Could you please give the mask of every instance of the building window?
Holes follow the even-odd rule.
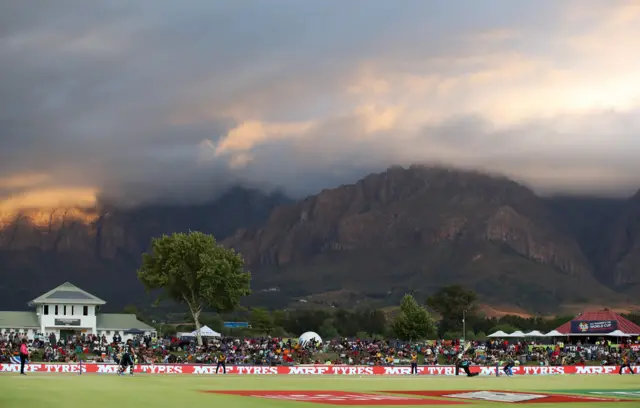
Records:
[[[49,307],[48,305],[44,305],[43,309],[43,313],[44,315],[48,315],[49,313]]]
[[[55,315],[59,315],[59,309],[58,305],[55,305],[54,314]]]
[[[65,315],[66,317],[67,313],[67,307],[65,304],[63,307],[63,315]]]
[[[71,315],[74,315],[74,306],[71,306]]]
[[[83,306],[83,314],[84,316],[88,316],[88,306]]]

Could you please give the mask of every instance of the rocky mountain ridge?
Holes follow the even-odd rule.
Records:
[[[275,210],[264,227],[253,231],[242,230],[225,242],[241,251],[251,265],[282,265],[297,260],[304,260],[320,251],[344,251],[379,247],[396,248],[418,245],[429,245],[465,238],[505,243],[517,253],[538,261],[551,264],[568,274],[585,275],[591,270],[588,261],[582,256],[574,239],[561,229],[543,222],[553,221],[555,215],[547,210],[544,203],[529,190],[513,182],[476,173],[454,172],[444,169],[426,169],[414,167],[407,170],[395,168],[378,175],[372,175],[353,185],[343,186]],[[566,242],[555,243],[550,234]]]
[[[18,214],[0,214],[0,266],[3,278],[0,289],[9,295],[0,299],[0,308],[21,308],[26,301],[67,279],[107,299],[114,308],[145,296],[133,273],[152,236],[178,231],[199,230],[209,233],[243,253],[253,273],[255,294],[251,302],[281,307],[303,297],[325,304],[354,305],[364,301],[382,306],[396,302],[407,290],[424,296],[443,284],[460,283],[477,290],[487,303],[509,303],[528,310],[545,311],[564,302],[608,304],[639,292],[640,282],[640,193],[628,200],[569,197],[542,198],[512,180],[475,172],[421,166],[393,167],[382,173],[369,175],[358,182],[327,190],[295,202],[279,194],[269,195],[236,187],[213,203],[188,206],[146,206],[130,210],[106,209],[58,209],[51,211],[25,211]]]
[[[588,258],[565,215],[552,205],[554,199],[543,199],[516,182],[475,172],[417,166],[407,168],[392,168],[382,174],[373,174],[354,184],[338,187],[275,210],[262,228],[240,231],[224,242],[243,253],[254,272],[254,279],[262,285],[287,288],[292,296],[305,296],[313,293],[345,290],[361,294],[363,298],[396,298],[408,290],[427,293],[442,283],[461,283],[472,287],[486,297],[504,299],[529,308],[552,307],[564,301],[599,301],[613,298],[618,278],[609,283],[598,265]]]

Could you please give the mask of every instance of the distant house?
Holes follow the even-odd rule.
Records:
[[[106,335],[109,340],[114,334],[118,334],[124,339],[131,337],[130,332],[144,333],[148,335],[155,335],[155,329],[139,320],[132,314],[112,314],[99,312],[100,306],[105,305],[105,301],[67,282],[59,286],[29,302],[29,306],[35,307],[35,311],[29,312],[22,312],[0,311],[0,333],[26,333],[29,338],[33,338],[36,334],[48,336],[52,333],[59,339],[74,335],[89,334]]]

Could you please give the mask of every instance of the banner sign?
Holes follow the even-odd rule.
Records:
[[[412,369],[408,366],[398,366],[392,367],[374,366],[310,365],[303,366],[227,366],[227,374],[240,375],[329,375],[358,376],[408,376]],[[558,375],[603,374],[618,374],[619,366],[519,366],[513,368],[513,375]],[[58,373],[93,373],[116,374],[118,370],[117,364],[94,364],[88,363],[76,364],[33,363],[25,366],[25,372]],[[155,365],[135,365],[134,373],[184,375],[216,375],[216,365],[166,364]],[[418,375],[445,376],[455,376],[455,366],[420,366],[418,370]],[[496,367],[480,366],[470,366],[471,373],[478,373],[482,376],[496,376]],[[20,373],[20,364],[0,364],[0,372]],[[640,374],[640,367],[633,367],[635,373]],[[218,370],[218,375],[222,375],[222,370]],[[464,371],[459,374],[465,376]]]
[[[571,321],[571,333],[575,333],[577,334],[582,333],[587,334],[591,333],[598,334],[605,334],[610,333],[617,330],[617,321],[613,320],[605,320],[601,321]]]
[[[81,324],[81,320],[79,319],[67,319],[61,318],[63,319],[54,319],[54,325],[59,326],[80,326]]]
[[[248,328],[249,326],[248,322],[224,322],[223,325],[226,328]]]

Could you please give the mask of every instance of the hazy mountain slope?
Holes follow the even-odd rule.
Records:
[[[391,301],[410,290],[428,291],[443,284],[462,283],[475,288],[486,298],[508,298],[513,302],[535,308],[548,307],[571,299],[576,301],[612,297],[612,292],[595,280],[593,269],[567,225],[545,202],[528,189],[510,180],[492,177],[480,173],[414,166],[408,169],[393,168],[384,173],[371,175],[356,183],[325,191],[293,204],[277,208],[264,226],[258,229],[240,231],[225,242],[243,253],[254,270],[256,284],[263,286],[276,286],[300,295],[340,289],[355,290],[364,296],[384,299],[389,292]]]
[[[602,240],[603,247],[602,270],[609,276],[612,286],[618,291],[635,295],[640,295],[640,190],[637,194],[628,200],[616,220],[605,233]]]
[[[558,196],[544,199],[566,224],[580,246],[581,250],[594,267],[598,280],[607,285],[614,285],[614,275],[608,272],[608,238],[611,234],[611,230],[619,221],[626,210],[628,203],[627,199],[577,196]]]
[[[129,210],[120,210],[112,208],[36,210],[23,211],[16,214],[3,214],[0,218],[0,266],[1,274],[0,289],[4,295],[0,297],[0,308],[25,308],[25,302],[58,284],[68,280],[108,301],[108,307],[118,307],[135,301],[145,293],[135,274],[142,252],[146,251],[152,237],[179,231],[198,230],[213,234],[221,240],[240,227],[257,225],[266,219],[273,208],[288,201],[287,197],[277,194],[269,196],[253,190],[234,188],[212,203],[192,206],[147,206]]]
[[[145,206],[127,210],[117,208],[34,210],[13,214],[0,214],[0,309],[25,309],[25,302],[67,279],[109,301],[110,308],[146,299],[142,286],[136,281],[135,270],[152,237],[177,231],[200,230],[215,235],[243,253],[253,274],[254,295],[248,300],[252,304],[283,306],[302,297],[346,306],[366,301],[381,306],[395,304],[406,291],[422,297],[445,284],[460,283],[479,291],[484,303],[515,306],[530,311],[552,311],[560,304],[610,304],[627,300],[624,294],[634,294],[640,286],[637,267],[640,263],[640,195],[627,201],[576,197],[541,198],[515,181],[474,172],[416,166],[406,169],[395,167],[383,173],[370,175],[355,183],[326,190],[296,202],[277,194],[271,196],[237,187],[210,204],[177,206]]]

